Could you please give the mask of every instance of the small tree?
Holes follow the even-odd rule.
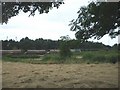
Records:
[[[28,49],[34,49],[31,47],[35,47],[32,45],[34,45],[32,41],[32,40],[27,37],[23,38],[20,40],[20,47],[23,53],[27,52]]]
[[[68,36],[62,36],[60,37],[62,41],[61,40],[60,49],[60,55],[62,58],[71,57],[72,54],[70,50],[70,44],[69,46],[68,42],[70,39],[71,38],[67,35]]]

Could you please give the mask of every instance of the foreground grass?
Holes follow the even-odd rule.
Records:
[[[88,64],[82,63],[84,64],[34,64],[15,62],[3,62],[2,65],[2,81],[3,88],[118,88],[118,64],[102,63],[104,64]]]
[[[78,52],[72,53],[74,54],[70,57],[64,58],[60,57],[59,53],[55,54],[47,54],[43,56],[37,55],[7,55],[3,56],[3,61],[19,62],[29,63],[36,64],[58,64],[62,63],[67,64],[84,63],[97,63],[95,64],[102,63],[114,63],[118,62],[118,57],[120,56],[118,51],[106,51],[103,50],[99,51],[88,51]]]

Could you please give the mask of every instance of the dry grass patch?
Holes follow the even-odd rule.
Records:
[[[16,62],[18,63],[12,62],[3,62],[2,65],[3,73],[2,71],[3,79],[3,88],[42,88],[117,88],[118,86],[118,66],[117,62],[116,64],[31,64]]]

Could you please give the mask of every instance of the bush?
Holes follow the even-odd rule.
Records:
[[[60,56],[63,58],[71,57],[72,54],[70,50],[70,46],[69,46],[68,42],[62,42],[60,46]]]

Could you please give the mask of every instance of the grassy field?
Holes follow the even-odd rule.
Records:
[[[15,62],[3,62],[2,65],[2,78],[3,82],[2,84],[3,88],[117,88],[118,86],[118,65],[117,63],[115,64],[106,63],[102,64],[83,64],[85,63],[79,64],[34,64]]]
[[[78,52],[74,53],[73,54],[70,58],[62,58],[58,55],[60,54],[47,54],[42,56],[40,55],[23,55],[25,54],[17,55],[7,55],[3,56],[2,61],[3,62],[0,61],[1,64],[2,62],[2,70],[3,88],[117,88],[118,86],[118,57],[119,55],[117,51],[86,51],[82,52]]]
[[[89,51],[77,52],[73,53],[71,57],[69,58],[61,58],[59,54],[60,53],[54,54],[47,54],[40,56],[42,55],[23,55],[25,54],[17,55],[7,55],[3,56],[3,61],[19,62],[29,63],[36,64],[64,64],[62,63],[67,64],[83,63],[97,63],[95,64],[102,63],[114,63],[118,62],[118,57],[120,56],[118,51],[106,51],[100,50],[102,51]]]

